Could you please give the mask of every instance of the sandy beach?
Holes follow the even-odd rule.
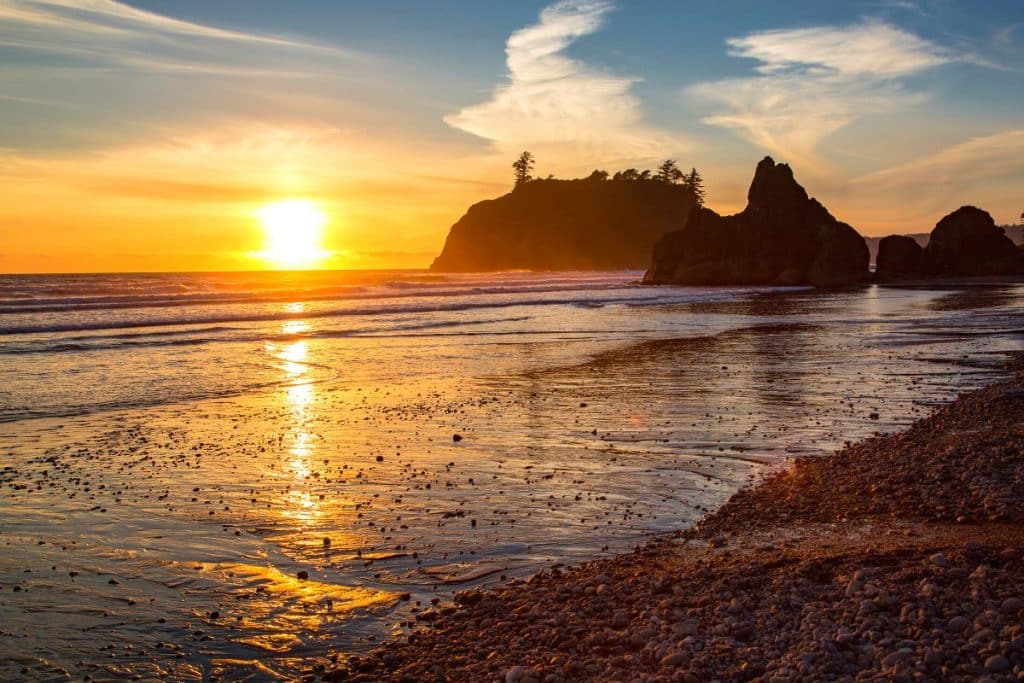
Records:
[[[694,528],[636,547],[632,553],[573,567],[555,567],[498,589],[457,593],[454,604],[425,605],[418,615],[420,628],[407,638],[325,670],[307,671],[308,678],[360,681],[505,681],[515,683],[574,681],[845,680],[1018,680],[1024,676],[1024,532],[1019,525],[1024,513],[1024,425],[1024,358],[1017,353],[1008,360],[1011,378],[965,394],[898,434],[866,439],[830,457],[803,458],[758,485],[736,493],[727,504]]]

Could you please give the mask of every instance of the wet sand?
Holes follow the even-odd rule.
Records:
[[[805,457],[754,487],[743,490],[698,526],[635,548],[633,553],[569,568],[555,567],[496,590],[457,593],[454,605],[438,605],[418,613],[421,628],[406,639],[307,676],[336,680],[557,682],[583,680],[621,681],[796,680],[1019,680],[1024,677],[1024,545],[1024,355],[1014,354],[1009,362],[1010,379],[965,394],[899,434],[866,439],[830,457]]]
[[[122,349],[119,345],[62,360],[79,373],[56,389],[102,382],[89,363],[151,387],[191,366],[222,373],[226,386],[257,368],[260,391],[134,407],[3,423],[0,438],[0,679],[296,680],[311,665],[330,666],[412,632],[452,604],[457,593],[529,578],[539,571],[625,553],[636,543],[692,526],[742,488],[798,458],[828,456],[850,441],[902,430],[933,407],[1003,376],[1003,353],[1019,349],[1019,288],[990,306],[946,292],[870,289],[835,293],[793,292],[781,295],[723,292],[658,298],[655,304],[516,306],[485,324],[477,311],[416,320],[427,332],[388,332],[366,337],[321,335],[321,317],[236,333],[260,337],[256,347],[238,341]],[[53,368],[52,353],[12,354],[37,390],[56,384],[32,369]]]

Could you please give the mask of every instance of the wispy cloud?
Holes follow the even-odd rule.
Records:
[[[931,188],[940,195],[947,195],[950,187],[968,188],[975,183],[991,179],[1024,178],[1024,128],[974,138],[912,161],[866,175],[854,181],[858,184],[903,191],[910,189],[920,190],[926,187]]]
[[[264,63],[250,68],[253,46],[275,50],[278,59],[285,55],[310,52],[338,57],[355,57],[356,53],[334,47],[286,37],[222,28],[183,20],[139,9],[114,0],[0,0],[0,45],[25,51],[74,57],[78,66],[111,65],[136,69],[241,75],[251,72],[257,75],[266,75],[270,70]],[[231,46],[245,46],[250,50],[243,59]],[[276,75],[289,75],[286,70],[275,70]]]
[[[911,161],[865,175],[853,180],[849,188],[858,196],[869,196],[880,205],[888,207],[887,215],[879,217],[875,224],[886,222],[904,226],[916,222],[926,229],[940,216],[963,204],[975,204],[994,211],[1011,211],[996,219],[1015,220],[1018,209],[1005,200],[1014,194],[1024,179],[1024,129],[1015,129],[970,139]]]
[[[489,100],[444,117],[444,121],[453,127],[492,141],[503,151],[528,146],[558,145],[563,155],[575,152],[578,157],[609,161],[615,159],[637,159],[658,156],[686,146],[681,138],[645,124],[641,103],[630,90],[637,78],[606,73],[563,54],[576,40],[600,30],[613,5],[605,0],[562,0],[542,10],[538,23],[512,33],[506,44],[508,82],[497,87]]]
[[[703,122],[734,129],[756,145],[793,161],[816,167],[822,166],[816,147],[827,136],[863,116],[907,108],[926,100],[929,93],[909,88],[904,79],[954,60],[954,56],[936,44],[881,21],[869,20],[850,26],[828,26],[758,32],[727,40],[730,56],[757,60],[757,76],[706,82],[690,87],[687,92],[718,107],[720,111],[705,118]]]

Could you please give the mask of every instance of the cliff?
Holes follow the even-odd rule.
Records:
[[[868,276],[869,252],[864,239],[850,226],[837,220],[797,183],[789,166],[766,157],[758,165],[748,193],[748,205],[741,213],[724,217],[707,208],[694,208],[684,228],[664,235],[655,246],[645,282],[691,285],[744,285],[765,284],[839,286],[861,281]]]
[[[647,265],[653,245],[664,232],[681,228],[694,202],[690,193],[684,187],[652,180],[629,180],[589,178],[572,180],[541,179],[521,184],[504,196],[474,204],[451,228],[442,251],[432,264],[431,270],[444,272],[510,270],[642,269]]]

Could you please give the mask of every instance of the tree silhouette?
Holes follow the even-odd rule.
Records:
[[[629,168],[622,171],[616,172],[612,178],[618,180],[634,181],[639,179],[640,173],[634,168]]]
[[[680,183],[685,177],[683,173],[677,166],[675,160],[669,159],[658,166],[655,177],[658,181],[670,184]]]
[[[534,168],[535,161],[533,155],[527,151],[523,151],[516,161],[512,165],[514,170],[515,184],[517,187],[521,184],[529,182],[533,180],[532,172]]]
[[[588,180],[601,181],[608,180],[609,176],[609,172],[602,170],[594,170],[588,178]]]
[[[692,168],[690,173],[685,175],[682,179],[682,184],[691,194],[697,206],[703,206],[705,201],[706,193],[703,180],[696,168]]]

